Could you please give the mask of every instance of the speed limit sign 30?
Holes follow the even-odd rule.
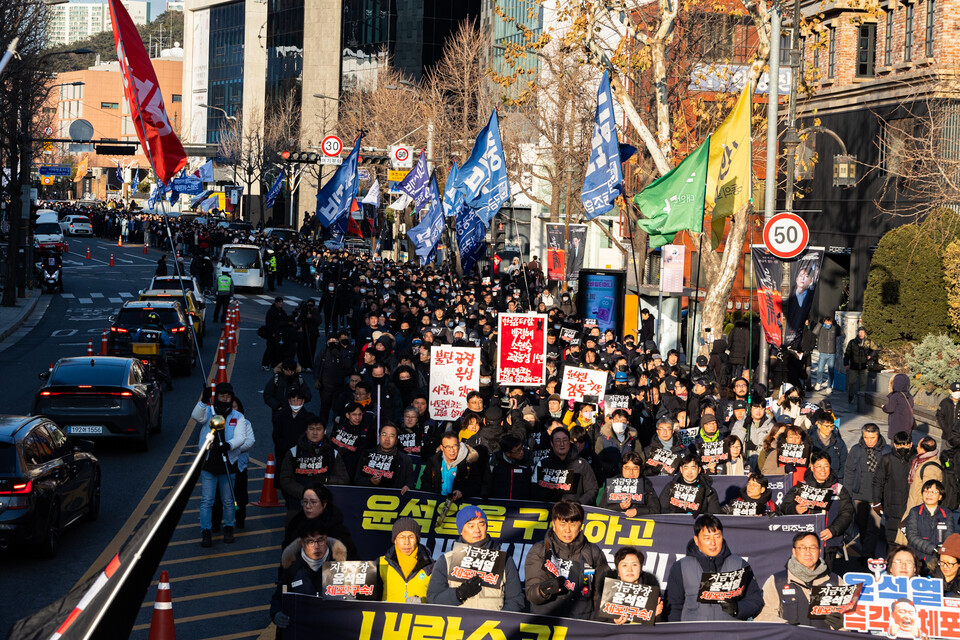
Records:
[[[781,213],[772,217],[764,226],[763,235],[764,244],[771,254],[782,259],[790,259],[796,257],[806,249],[809,241],[809,230],[803,219],[792,213]]]
[[[329,157],[334,157],[339,156],[343,149],[343,143],[341,139],[334,135],[328,135],[322,141],[322,150],[324,154]]]

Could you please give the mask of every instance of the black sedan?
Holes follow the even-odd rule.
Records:
[[[56,425],[43,417],[0,416],[0,549],[22,544],[33,544],[42,555],[53,557],[58,553],[61,531],[80,519],[97,520],[100,507],[101,474],[98,459],[90,453],[93,443],[68,439]]]
[[[146,450],[150,432],[160,431],[162,420],[162,394],[158,382],[150,376],[147,368],[139,359],[105,356],[61,358],[50,372],[42,372],[39,377],[47,382],[38,392],[34,402],[33,415],[42,415],[56,422],[67,435],[88,438],[122,437],[135,439],[140,449]]]

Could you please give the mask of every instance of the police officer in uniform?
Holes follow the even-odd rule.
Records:
[[[273,250],[267,250],[267,256],[266,265],[268,289],[270,291],[274,291],[277,272],[277,259]]]
[[[218,278],[216,283],[217,287],[216,302],[214,313],[214,322],[225,322],[227,309],[231,298],[234,293],[234,284],[229,271],[223,270]]]

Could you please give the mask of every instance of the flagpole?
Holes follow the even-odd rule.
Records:
[[[143,137],[144,149],[157,183],[162,184],[157,173],[152,153],[143,124],[144,120],[138,96],[134,84],[134,98],[132,102],[136,105],[137,113]],[[180,287],[182,295],[186,300],[186,293],[174,243],[169,223],[169,214],[164,211],[162,198],[159,206],[174,257],[174,268]],[[206,381],[206,376],[194,326],[192,320],[188,324],[193,335],[193,345],[197,355],[197,363],[200,368],[202,379]],[[111,12],[116,36],[120,43],[120,48],[125,57],[127,50],[124,40],[122,30],[117,23],[115,12]],[[119,0],[108,0],[111,5]],[[133,78],[128,78],[129,82],[133,83]],[[122,64],[120,72],[124,72]],[[127,72],[129,72],[129,66],[126,66]],[[136,130],[136,123],[133,124]]]

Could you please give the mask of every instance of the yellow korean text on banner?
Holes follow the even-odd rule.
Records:
[[[752,158],[751,135],[751,87],[748,82],[730,114],[711,136],[707,177],[706,204],[712,207],[712,246],[715,250],[721,242],[726,218],[734,214],[749,201],[751,194],[751,166]]]

